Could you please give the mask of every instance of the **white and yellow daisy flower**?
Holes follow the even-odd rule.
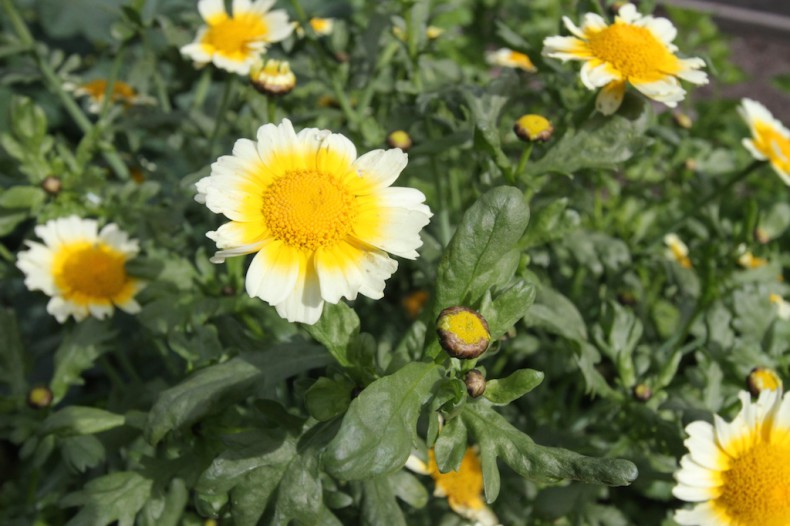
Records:
[[[740,244],[738,248],[739,255],[737,261],[740,266],[747,269],[754,269],[762,267],[769,263],[766,259],[755,256],[752,252],[748,250],[744,244]]]
[[[288,94],[296,85],[296,78],[290,67],[289,62],[272,59],[264,61],[257,62],[252,68],[250,72],[250,79],[255,89],[262,93],[274,96]]]
[[[675,261],[684,268],[692,268],[692,263],[688,256],[689,251],[687,245],[674,233],[669,233],[664,236],[664,242],[667,247],[665,253],[667,258]]]
[[[428,464],[415,455],[411,455],[406,463],[406,467],[417,473],[431,476],[435,485],[434,496],[446,498],[451,509],[459,515],[481,526],[495,526],[499,524],[499,520],[492,510],[487,506],[483,498],[483,478],[481,464],[475,449],[470,447],[466,451],[458,471],[441,473],[436,462],[433,449],[428,451]]]
[[[739,112],[751,129],[752,138],[743,138],[743,144],[756,160],[767,160],[785,184],[790,185],[790,131],[780,122],[760,103],[750,99],[744,98],[739,108]]]
[[[99,113],[104,102],[105,94],[107,90],[107,79],[95,79],[81,84],[65,83],[63,87],[68,91],[73,92],[75,96],[82,97],[87,97],[88,105],[88,111],[92,113]],[[133,105],[138,105],[153,104],[155,99],[138,94],[132,86],[125,82],[115,80],[111,88],[110,97],[110,101],[114,103],[119,103],[127,108]]]
[[[40,290],[52,297],[46,308],[62,324],[70,315],[79,321],[90,315],[102,319],[112,315],[116,306],[129,313],[138,313],[141,307],[133,298],[143,286],[142,282],[129,276],[125,269],[125,263],[139,253],[138,242],[131,239],[113,223],[106,225],[99,231],[97,221],[71,216],[53,220],[35,228],[35,232],[45,243],[27,242],[30,250],[19,252],[17,265],[25,275],[25,285],[31,290]]]
[[[386,280],[397,269],[397,263],[386,252],[409,259],[418,257],[416,250],[422,244],[419,233],[432,215],[422,192],[411,188],[390,187],[407,164],[407,155],[398,149],[372,151],[358,158],[354,145],[342,135],[311,128],[296,133],[287,118],[278,126],[267,124],[259,128],[256,141],[241,139],[236,142],[232,155],[222,157],[212,165],[211,174],[197,182],[197,200],[214,212],[223,214],[232,221],[207,234],[220,248],[211,261],[218,263],[229,257],[256,252],[246,276],[246,290],[250,296],[258,297],[276,307],[278,313],[288,320],[311,324],[319,320],[324,302],[337,303],[343,297],[352,300],[360,293],[374,299],[382,298]]]
[[[675,521],[684,526],[783,526],[790,524],[790,398],[782,395],[781,390],[763,390],[755,403],[747,392],[740,393],[742,409],[732,422],[728,423],[714,414],[714,425],[704,421],[696,421],[685,427],[689,437],[684,443],[690,452],[681,459],[680,468],[674,475],[678,482],[672,493],[679,499],[697,504],[693,509],[676,511]]]
[[[673,43],[677,30],[668,19],[641,15],[631,3],[620,8],[613,24],[609,25],[598,14],[586,13],[580,29],[567,17],[563,18],[564,24],[574,36],[566,37],[554,36],[544,39],[543,55],[563,60],[580,60],[585,62],[581,72],[581,80],[589,90],[602,88],[596,100],[596,107],[602,114],[611,115],[621,106],[627,82],[648,97],[672,107],[685,98],[686,91],[680,86],[678,78],[700,85],[708,82],[707,73],[698,70],[706,65],[701,58],[682,59],[675,55],[677,48]]]
[[[507,48],[501,48],[494,51],[490,51],[486,53],[486,60],[488,64],[496,66],[523,70],[529,72],[535,72],[537,69],[527,54],[523,53]]]
[[[284,10],[268,11],[276,0],[233,0],[231,17],[226,11],[224,0],[200,0],[197,8],[207,25],[200,28],[195,41],[181,48],[181,54],[193,60],[198,67],[212,62],[219,68],[242,75],[247,75],[251,67],[271,43],[282,41],[290,35],[293,29]]]
[[[780,319],[785,320],[790,320],[790,302],[787,301],[781,296],[779,294],[771,293],[769,296],[769,300],[772,304],[776,306],[776,314]]]

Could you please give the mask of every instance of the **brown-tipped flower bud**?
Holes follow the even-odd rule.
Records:
[[[544,142],[551,138],[554,131],[553,127],[549,120],[540,115],[528,114],[519,118],[516,122],[513,129],[516,135],[524,142]]]
[[[268,59],[265,63],[260,61],[251,68],[250,75],[250,81],[257,91],[270,96],[284,95],[291,91],[296,85],[296,78],[287,61],[281,61],[273,59]]]
[[[468,394],[473,398],[478,398],[484,394],[486,387],[486,381],[482,373],[476,369],[472,369],[465,375],[465,382]]]
[[[60,178],[50,175],[45,178],[41,183],[41,187],[47,194],[51,195],[55,195],[59,194],[62,189],[62,182]]]
[[[30,390],[27,397],[27,402],[30,407],[34,409],[43,409],[48,407],[51,405],[53,398],[53,393],[47,386],[37,386]]]
[[[690,116],[684,113],[680,112],[674,112],[673,117],[675,124],[680,127],[686,129],[690,129],[693,125],[693,121]]]
[[[466,307],[455,306],[444,309],[440,314],[437,320],[437,331],[441,346],[450,356],[461,359],[473,359],[478,357],[486,351],[490,341],[490,332],[486,320],[477,312]]]
[[[640,383],[634,386],[632,393],[634,398],[639,401],[644,402],[648,401],[652,396],[652,391],[649,386]]]
[[[747,378],[747,387],[753,396],[758,396],[761,391],[768,390],[782,390],[783,384],[782,380],[774,370],[767,368],[759,367],[755,367],[750,373]]]
[[[399,148],[405,152],[409,150],[412,145],[412,140],[410,136],[406,131],[402,130],[396,130],[387,135],[387,144],[392,148]]]

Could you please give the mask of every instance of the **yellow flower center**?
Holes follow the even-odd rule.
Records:
[[[723,478],[722,493],[713,503],[714,508],[720,509],[730,518],[732,523],[741,526],[787,526],[790,522],[790,446],[760,442],[744,455],[733,460],[730,469],[722,474]]]
[[[355,197],[340,181],[331,174],[309,170],[298,170],[287,173],[273,182],[266,190],[263,197],[262,213],[266,223],[274,238],[280,240],[293,247],[309,251],[313,251],[320,247],[330,246],[347,236],[351,231],[358,212]]]
[[[246,13],[235,17],[224,17],[217,23],[209,26],[202,39],[202,43],[211,47],[223,55],[233,57],[244,56],[250,53],[249,44],[256,42],[265,41],[269,30],[264,21],[260,16],[250,13]]]
[[[327,34],[332,31],[333,20],[325,18],[310,18],[309,23],[315,33],[321,35]]]
[[[99,101],[103,100],[107,87],[107,81],[103,79],[98,79],[87,82],[79,87],[88,96]],[[111,96],[111,100],[115,101],[120,100],[130,100],[134,98],[136,94],[134,89],[127,83],[120,81],[115,81],[112,88]]]
[[[123,254],[104,244],[82,241],[63,246],[55,255],[52,270],[55,282],[65,299],[81,304],[85,304],[96,301],[110,301],[123,290],[127,282],[127,276],[124,266],[126,259]]]
[[[467,344],[473,344],[490,338],[489,332],[482,322],[480,318],[471,312],[465,310],[461,310],[446,316],[441,317],[439,323],[439,328],[453,334]]]
[[[481,497],[483,486],[483,480],[481,464],[477,455],[472,448],[468,448],[463,458],[458,471],[443,473],[439,472],[433,450],[429,450],[428,471],[440,492],[447,496],[449,504],[453,509],[460,508],[477,510],[483,508],[485,504]]]
[[[593,55],[597,58],[610,64],[627,79],[638,79],[642,81],[654,81],[679,71],[678,59],[673,55],[663,43],[659,41],[649,29],[624,23],[616,23],[589,36],[588,45]]]
[[[755,147],[773,163],[776,164],[785,171],[790,172],[790,139],[781,134],[771,125],[762,121],[758,121],[754,123],[755,137]]]

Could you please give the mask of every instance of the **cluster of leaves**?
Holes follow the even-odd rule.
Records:
[[[731,101],[685,102],[695,124],[687,129],[633,94],[614,117],[597,116],[575,69],[540,59],[541,39],[559,32],[559,17],[600,9],[596,1],[408,0],[390,3],[349,0],[291,2],[311,15],[337,18],[332,36],[289,39],[269,53],[289,59],[299,87],[284,98],[268,100],[238,78],[210,67],[197,71],[177,53],[201,23],[192,0],[75,0],[68,2],[1,1],[0,48],[0,379],[0,519],[3,524],[201,524],[208,517],[239,524],[435,524],[459,524],[444,500],[428,498],[432,483],[403,469],[409,455],[433,446],[440,471],[457,469],[469,444],[479,448],[486,498],[504,524],[671,524],[673,472],[683,451],[683,424],[732,410],[746,374],[758,364],[787,373],[790,323],[777,319],[767,295],[788,291],[782,280],[790,207],[775,197],[785,187],[766,167],[755,167],[737,144],[746,133]],[[192,201],[195,181],[238,139],[282,118],[347,134],[361,151],[382,147],[390,130],[406,129],[415,143],[400,183],[422,189],[434,213],[417,262],[402,262],[381,300],[327,306],[319,323],[305,328],[286,323],[268,306],[243,294],[244,262],[238,258],[218,267],[209,263],[206,235],[220,220]],[[61,325],[45,312],[46,297],[26,290],[15,259],[36,224],[71,213],[115,222],[141,242],[141,254],[126,270],[150,283],[139,296],[142,313]],[[437,313],[452,304],[473,307],[488,320],[494,344],[477,363],[462,363],[443,354],[433,329]],[[96,117],[87,115],[63,85],[100,77],[127,82],[156,100],[155,105],[129,108],[107,103]],[[738,80],[722,39],[706,17],[673,9],[686,44],[729,80]],[[558,131],[519,172],[522,146],[509,130],[523,113],[545,114]],[[540,71],[534,75],[489,69],[484,50],[504,45],[529,53]],[[662,236],[674,230],[690,245],[692,268],[683,268],[663,255]],[[489,383],[483,398],[470,399],[462,378],[472,366],[484,371]],[[741,244],[769,261],[765,267],[744,271],[736,262]],[[54,397],[48,407],[29,408],[25,399],[36,385],[47,385]],[[402,300],[415,291],[426,291],[430,299],[418,316],[403,309]],[[46,192],[41,183],[54,175],[63,188]],[[425,36],[429,23],[445,30],[437,40]],[[632,396],[637,385],[651,389],[652,398]]]

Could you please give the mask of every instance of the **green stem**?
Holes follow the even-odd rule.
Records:
[[[122,367],[125,372],[135,383],[140,384],[143,382],[126,353],[121,351],[115,353]]]
[[[207,67],[203,69],[200,79],[197,84],[191,106],[192,111],[201,107],[202,107],[205,101],[211,82],[211,67]]]
[[[513,184],[524,172],[527,164],[532,152],[534,146],[534,142],[528,142],[520,158],[519,162],[515,171],[513,175]]]
[[[126,383],[113,365],[109,361],[105,356],[101,356],[97,359],[100,365],[106,374],[109,378],[114,388],[120,389],[125,389]]]
[[[270,123],[275,123],[277,116],[277,106],[276,101],[274,96],[267,96],[267,121]]]
[[[216,114],[214,128],[211,135],[209,145],[209,151],[212,158],[216,157],[215,147],[216,148],[221,128],[222,128],[227,114],[235,84],[235,76],[234,76],[227,79],[220,103]]]
[[[391,42],[379,56],[372,77],[374,78],[378,77],[382,69],[389,64],[400,46],[399,42]],[[367,83],[360,97],[359,103],[357,106],[357,111],[360,115],[364,115],[371,101],[376,83],[372,81]]]

